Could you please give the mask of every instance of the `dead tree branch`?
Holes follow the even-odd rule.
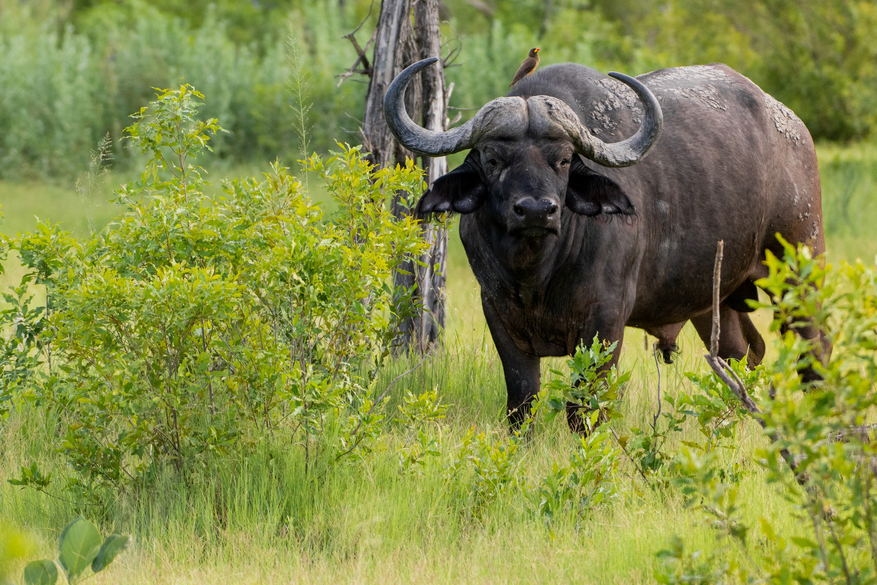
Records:
[[[723,253],[724,243],[721,239],[717,244],[713,276],[713,318],[710,349],[710,356],[714,359],[718,357],[719,339],[721,330],[720,309],[720,301],[721,267],[723,259]]]
[[[356,74],[361,74],[371,78],[372,72],[372,68],[367,56],[367,53],[375,40],[377,32],[376,30],[370,39],[367,43],[365,49],[361,48],[354,35],[359,26],[357,29],[343,37],[350,40],[358,56],[354,63],[347,72],[337,75],[339,81],[336,87],[340,87],[344,80]],[[362,69],[356,68],[362,63]]]
[[[723,241],[718,241],[713,280],[713,318],[710,353],[705,355],[706,361],[719,378],[734,394],[743,406],[753,417],[765,431],[770,441],[774,443],[780,442],[780,437],[776,432],[767,430],[767,423],[764,418],[763,413],[749,395],[743,382],[726,362],[718,354],[720,327],[720,305],[721,301],[720,290],[721,267],[723,256]],[[807,474],[797,472],[798,465],[793,455],[786,448],[782,448],[779,452],[794,474],[799,485],[805,485],[809,478]]]
[[[374,42],[377,31],[374,32],[371,38],[367,43],[365,49],[361,48],[355,37],[355,35],[371,16],[374,0],[371,1],[366,17],[349,33],[341,37],[349,40],[352,44],[358,56],[357,59],[347,72],[336,76],[340,78],[336,87],[340,87],[344,80],[355,74],[362,74],[370,77],[372,70],[371,66],[367,57],[367,53],[372,43]],[[361,63],[363,69],[356,69]]]

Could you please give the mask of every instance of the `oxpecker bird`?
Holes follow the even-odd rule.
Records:
[[[527,59],[524,60],[514,76],[513,80],[509,86],[512,87],[524,78],[532,74],[536,69],[539,63],[540,58],[538,57],[539,48],[532,48],[529,52]]]

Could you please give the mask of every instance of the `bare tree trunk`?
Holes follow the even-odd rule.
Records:
[[[415,155],[396,144],[383,117],[382,102],[386,89],[394,77],[405,67],[422,58],[440,55],[441,45],[437,0],[415,0],[416,32],[411,23],[411,0],[383,0],[376,34],[371,78],[362,133],[364,149],[371,153],[371,161],[379,167],[401,164]],[[415,346],[421,354],[438,340],[445,323],[445,276],[447,249],[447,231],[425,223],[424,238],[430,246],[419,260],[423,266],[411,260],[394,277],[395,286],[416,287],[414,301],[421,304],[421,309],[400,327],[400,343],[405,347]],[[447,94],[440,60],[438,69],[432,67],[422,73],[422,85],[411,84],[406,94],[406,107],[410,113],[422,110],[424,127],[435,130],[444,130],[447,126]],[[423,157],[422,166],[427,170],[429,184],[447,172],[447,159]],[[394,199],[393,212],[398,215],[411,212],[398,196]]]
[[[387,126],[382,109],[383,99],[386,89],[395,76],[404,68],[403,44],[409,41],[412,45],[410,49],[413,54],[413,33],[410,17],[411,7],[411,0],[383,0],[376,33],[370,83],[366,99],[366,106],[362,132],[364,150],[370,153],[372,162],[380,168],[386,168],[398,162],[398,155],[395,141]],[[412,93],[410,88],[405,98],[410,98]]]
[[[415,266],[418,289],[423,306],[414,324],[415,342],[419,351],[423,354],[431,344],[436,343],[445,324],[446,299],[445,295],[448,236],[446,229],[427,223],[424,227],[424,237],[429,247],[420,260],[424,266]],[[431,67],[421,73],[423,106],[423,126],[429,130],[442,131],[447,129],[447,107],[449,95],[446,90],[443,64],[440,58],[436,67]],[[420,59],[441,56],[441,39],[438,0],[417,0],[415,8],[415,27]],[[427,172],[429,187],[440,177],[449,171],[446,157],[422,157],[422,165]]]

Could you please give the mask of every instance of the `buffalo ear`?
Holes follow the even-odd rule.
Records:
[[[633,215],[635,211],[634,207],[619,185],[610,179],[588,168],[581,160],[578,155],[574,155],[569,172],[569,178],[566,197],[566,206],[577,214],[588,216],[595,216],[601,214],[614,214]]]
[[[454,211],[462,214],[474,212],[485,202],[487,194],[487,188],[481,177],[479,162],[479,153],[475,150],[471,150],[463,164],[436,180],[428,191],[421,198],[416,207],[415,215],[420,218],[427,214]]]

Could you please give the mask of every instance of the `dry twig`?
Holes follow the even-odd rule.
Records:
[[[349,33],[341,37],[349,40],[357,53],[357,59],[347,72],[335,76],[340,78],[336,87],[340,87],[344,80],[356,74],[362,74],[370,77],[372,73],[372,69],[370,63],[366,54],[374,41],[377,33],[377,29],[373,34],[363,50],[359,44],[355,37],[355,35],[370,17],[374,2],[373,0],[370,4],[368,12],[364,19]],[[359,64],[362,64],[362,68],[358,70]]]
[[[779,442],[780,438],[776,432],[767,431],[767,424],[760,409],[749,395],[743,382],[724,360],[718,356],[720,329],[720,304],[721,300],[720,291],[721,267],[723,256],[723,241],[718,241],[713,280],[713,318],[710,353],[705,355],[705,359],[716,374],[722,381],[734,394],[744,407],[767,433],[769,440],[773,443]],[[803,486],[809,478],[806,473],[797,473],[798,464],[794,457],[787,449],[783,448],[779,452],[794,474],[798,483]]]

